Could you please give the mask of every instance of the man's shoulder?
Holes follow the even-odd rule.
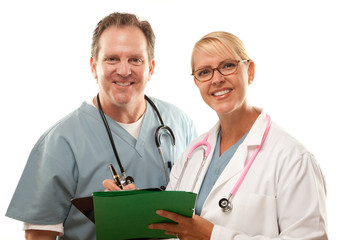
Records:
[[[72,132],[76,131],[76,129],[80,129],[76,126],[79,125],[83,125],[84,121],[80,119],[82,119],[87,118],[85,117],[89,115],[91,106],[84,102],[83,104],[82,104],[77,108],[67,114],[56,122],[50,127],[48,129],[44,134],[45,135],[61,132],[61,133]]]
[[[172,103],[165,101],[152,97],[150,97],[150,98],[158,109],[161,116],[164,120],[164,122],[168,122],[171,126],[170,121],[174,124],[179,125],[177,124],[193,125],[193,121],[192,120],[186,112]]]
[[[149,97],[154,103],[158,109],[162,112],[166,112],[167,113],[172,112],[176,112],[181,114],[185,114],[184,111],[172,103],[152,97]]]

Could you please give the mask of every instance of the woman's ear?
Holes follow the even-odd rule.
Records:
[[[198,85],[198,83],[196,79],[195,78],[193,79],[195,84],[196,84],[197,87]]]
[[[251,62],[249,62],[248,73],[248,82],[250,85],[253,81],[255,76],[255,65],[253,61],[252,60],[248,60]]]

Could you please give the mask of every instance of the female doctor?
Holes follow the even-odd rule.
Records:
[[[153,229],[164,229],[166,234],[176,235],[179,239],[247,239],[299,239],[303,240],[328,239],[325,200],[325,182],[320,169],[313,155],[305,149],[303,145],[277,125],[262,109],[251,106],[247,98],[247,90],[254,79],[255,68],[240,39],[228,32],[213,32],[206,35],[195,44],[191,58],[192,75],[204,101],[217,113],[219,121],[212,129],[191,143],[173,168],[167,190],[193,191],[198,194],[194,216],[189,218],[159,209],[157,214],[175,221],[175,223],[163,223],[148,225]]]

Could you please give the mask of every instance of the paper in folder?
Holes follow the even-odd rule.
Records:
[[[142,190],[132,190],[128,191],[119,191],[97,192],[93,192],[93,199],[96,230],[96,239],[100,240],[107,239],[115,240],[120,239],[153,238],[171,238],[175,236],[166,235],[163,230],[149,229],[148,225],[153,223],[166,222],[171,222],[171,220],[161,217],[154,212],[159,209],[175,212],[184,216],[191,217],[193,213],[196,197],[195,193],[179,191],[164,191]]]

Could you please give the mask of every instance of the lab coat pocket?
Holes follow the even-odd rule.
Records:
[[[274,236],[278,236],[277,214],[276,199],[275,197],[250,193],[238,192],[236,200],[237,204],[239,207],[236,215],[241,216],[242,223],[240,225],[244,227],[244,229],[238,229],[245,232],[250,235],[259,235]],[[235,208],[235,200],[234,198],[234,210]]]

